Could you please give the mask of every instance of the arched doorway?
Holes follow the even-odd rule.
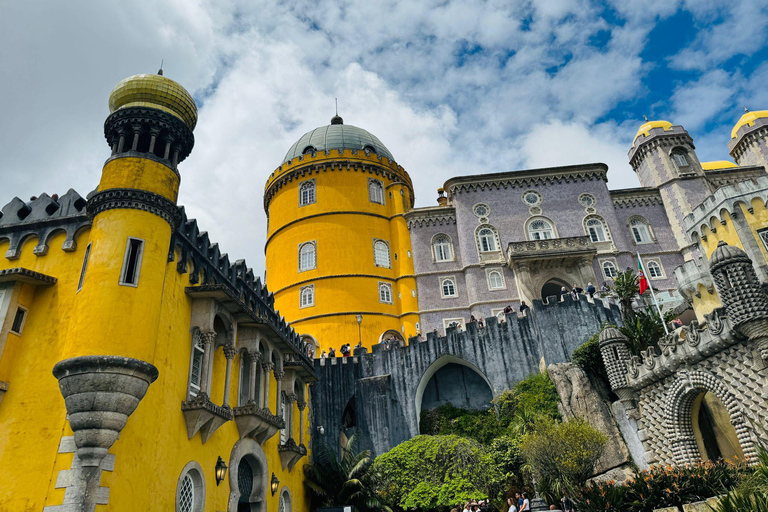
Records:
[[[416,413],[420,416],[422,411],[428,410],[449,403],[457,407],[468,409],[480,409],[489,407],[493,396],[492,385],[477,367],[464,360],[452,355],[444,355],[432,364],[424,373],[417,388],[415,397]]]
[[[569,285],[565,282],[559,279],[551,279],[542,287],[541,294],[542,300],[546,303],[547,299],[551,296],[555,296],[559,297],[561,293],[561,289],[564,285],[569,290]]]
[[[694,434],[702,459],[706,460],[731,459],[745,456],[737,437],[736,431],[731,423],[729,413],[721,401],[712,392],[704,392],[694,399],[691,414]]]
[[[379,343],[385,343],[388,347],[399,346],[404,346],[405,342],[403,337],[401,333],[395,330],[387,330],[381,334],[379,339]]]
[[[235,443],[230,456],[228,476],[229,476],[230,493],[227,512],[266,512],[266,491],[268,487],[268,467],[265,453],[257,441],[248,437],[242,439]]]
[[[346,447],[350,437],[351,437],[355,434],[358,421],[357,416],[356,397],[353,395],[348,402],[342,414],[341,422],[340,443],[340,447]]]

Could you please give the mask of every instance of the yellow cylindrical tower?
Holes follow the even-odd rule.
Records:
[[[267,283],[275,298],[275,306],[298,333],[311,337],[318,343],[320,349],[338,348],[343,344],[371,346],[384,339],[404,340],[418,333],[418,314],[413,262],[408,229],[403,214],[412,208],[414,199],[411,179],[378,138],[363,129],[344,124],[340,116],[335,116],[329,125],[308,132],[291,147],[282,165],[272,173],[266,184],[264,205],[268,218],[268,233],[266,247]]]
[[[99,186],[89,197],[87,207],[93,223],[76,300],[76,308],[65,353],[71,355],[119,355],[153,363],[171,236],[182,216],[176,205],[180,179],[176,165],[189,154],[194,144],[193,131],[197,118],[197,109],[191,95],[176,82],[161,75],[134,75],[120,82],[111,93],[109,100],[110,114],[105,122],[105,136],[113,152],[104,165]]]

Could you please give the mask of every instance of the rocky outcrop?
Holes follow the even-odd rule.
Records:
[[[564,420],[571,418],[581,418],[589,422],[592,427],[606,435],[608,439],[603,455],[598,462],[595,472],[595,480],[614,480],[621,481],[632,475],[630,452],[618,428],[609,403],[592,383],[583,370],[572,363],[549,364],[548,373],[557,390],[560,397],[559,410]]]

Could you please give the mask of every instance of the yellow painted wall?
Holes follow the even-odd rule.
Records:
[[[180,403],[186,399],[192,338],[190,332],[191,300],[185,292],[190,276],[176,272],[176,262],[167,262],[170,233],[168,223],[153,214],[137,210],[109,210],[96,216],[93,227],[78,234],[76,252],[63,252],[64,232],[52,238],[47,256],[34,256],[35,238],[25,241],[19,260],[10,261],[0,256],[0,270],[20,266],[59,279],[53,286],[22,285],[19,302],[30,310],[21,336],[9,335],[0,358],[0,379],[11,383],[0,405],[0,467],[4,468],[0,496],[0,512],[41,511],[44,506],[61,504],[66,490],[54,488],[59,471],[71,467],[73,454],[57,454],[61,437],[71,435],[63,399],[51,371],[56,362],[68,357],[90,354],[113,354],[139,358],[157,366],[159,374],[109,453],[116,455],[114,472],[102,472],[102,485],[110,488],[109,505],[96,507],[97,511],[175,510],[176,485],[183,467],[193,459],[203,467],[206,490],[205,512],[226,511],[230,490],[228,478],[217,487],[213,470],[219,455],[229,464],[231,450],[240,437],[235,421],[227,422],[203,445],[199,433],[189,440]],[[294,512],[308,509],[301,470],[308,458],[302,458],[291,471],[282,469],[278,452],[279,432],[263,444],[269,467],[268,480],[272,473],[290,490]],[[127,236],[142,238],[146,241],[138,287],[118,286]],[[118,168],[132,159],[120,159],[108,162],[102,186],[125,186],[116,176],[128,177],[141,164]],[[224,358],[220,348],[215,354],[211,401],[221,404],[224,387]],[[237,405],[239,374],[239,355],[234,359],[229,403]],[[77,285],[87,243],[93,243],[83,289],[78,294]],[[167,179],[156,173],[133,182],[149,186]],[[277,399],[277,384],[271,375],[269,408],[274,412]],[[279,495],[272,496],[267,489],[267,511],[277,512]],[[305,444],[309,443],[309,410],[305,411]],[[294,438],[298,441],[298,411],[296,407]],[[8,250],[8,241],[0,243],[0,255]]]
[[[403,214],[411,209],[412,201],[412,185],[406,173],[394,163],[346,150],[342,156],[335,150],[330,157],[320,154],[297,159],[274,172],[267,184],[269,227],[266,251],[267,284],[275,296],[276,307],[297,332],[314,336],[323,350],[332,347],[338,350],[343,343],[357,344],[360,336],[365,347],[375,345],[385,331],[395,330],[406,338],[417,334],[418,310],[410,237]],[[300,244],[316,241],[317,269],[298,272],[298,254]],[[391,269],[374,265],[373,239],[386,240],[390,245]],[[315,180],[316,203],[299,207],[299,186],[306,180]],[[369,201],[369,178],[380,180],[385,188],[385,205]],[[300,308],[300,288],[310,284],[315,287],[315,306]],[[393,289],[393,304],[386,304],[379,301],[378,286],[379,281],[390,283]],[[348,166],[347,162],[364,163],[385,172],[394,173],[394,178]],[[278,185],[276,181],[294,171],[298,172],[292,179]],[[358,312],[364,316],[359,332],[355,317]],[[308,173],[307,166],[316,166],[314,172]]]

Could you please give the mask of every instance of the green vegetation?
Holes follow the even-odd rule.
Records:
[[[758,446],[758,464],[746,476],[737,487],[723,498],[717,508],[717,512],[738,512],[748,510],[754,512],[768,512],[768,450],[763,446]]]
[[[605,435],[594,429],[584,419],[572,419],[561,424],[551,419],[538,421],[534,430],[523,437],[520,446],[520,451],[535,476],[539,489],[549,502],[557,501],[558,497],[564,494],[571,495],[586,484],[587,479],[593,474],[598,460],[602,454],[607,439]]]
[[[361,512],[392,511],[381,503],[374,486],[380,479],[372,468],[373,464],[369,451],[355,452],[356,443],[354,436],[349,439],[346,447],[343,447],[341,457],[337,459],[336,454],[327,445],[321,444],[317,445],[313,452],[313,463],[304,465],[305,484],[312,500],[312,508],[354,505]]]
[[[599,346],[599,332],[591,337],[582,345],[573,352],[572,357],[573,363],[583,370],[587,375],[601,380],[610,388],[607,372],[604,364]],[[607,327],[604,324],[603,328]]]
[[[487,449],[477,441],[453,435],[420,436],[399,445],[388,452],[377,457],[374,464],[374,471],[382,476],[378,487],[383,500],[395,507],[405,510],[444,510],[473,499],[481,499],[498,494],[499,490],[503,485],[503,477],[489,455]]]

